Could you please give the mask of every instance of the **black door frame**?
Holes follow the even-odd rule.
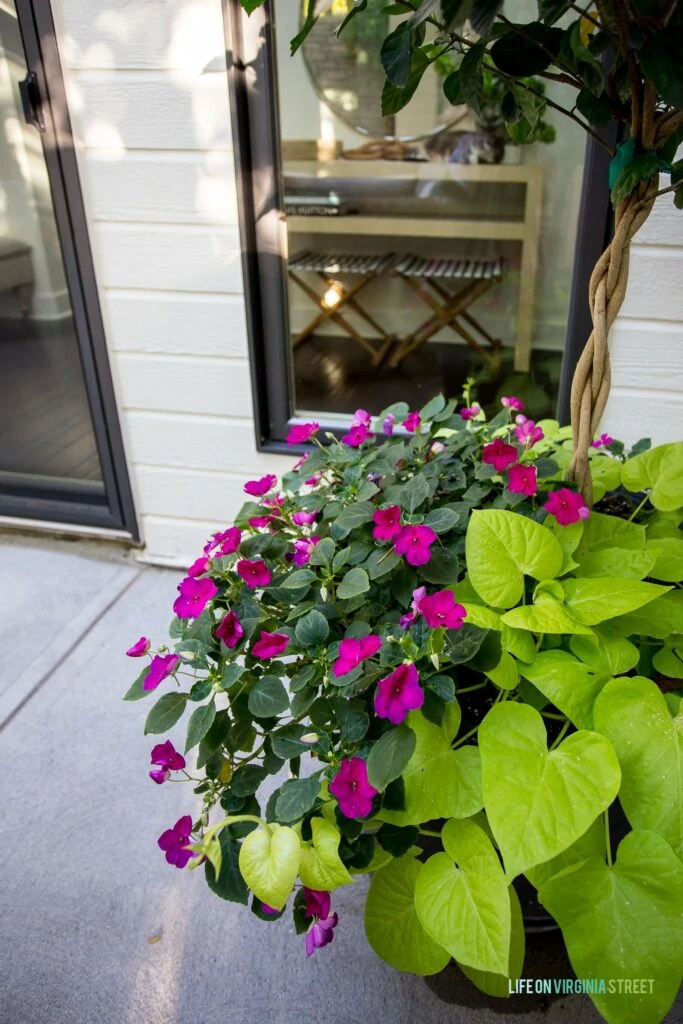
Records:
[[[40,95],[45,130],[41,135],[80,357],[105,490],[105,502],[97,503],[75,496],[71,501],[67,490],[48,497],[0,495],[0,515],[124,531],[137,543],[139,535],[120,427],[108,356],[80,182],[54,25],[49,3],[42,0],[14,0],[28,69],[35,74]]]
[[[273,14],[270,0],[247,17],[238,0],[223,0],[239,207],[240,231],[257,446],[260,451],[293,451],[284,442],[290,415],[290,373],[286,355],[289,343],[282,230],[284,217],[281,190],[278,102],[273,39]],[[557,413],[560,422],[568,421],[571,378],[592,326],[588,306],[588,282],[595,263],[611,236],[613,229],[607,171],[610,155],[591,135],[587,139],[578,229]],[[616,132],[611,125],[605,133],[605,140],[614,145]]]

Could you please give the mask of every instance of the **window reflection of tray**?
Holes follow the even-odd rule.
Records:
[[[322,217],[341,216],[357,213],[357,208],[348,201],[340,199],[338,195],[333,193],[324,195],[308,194],[293,194],[285,195],[284,202],[285,214],[300,216],[318,216]]]

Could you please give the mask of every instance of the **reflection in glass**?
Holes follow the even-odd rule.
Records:
[[[40,132],[25,123],[18,86],[27,72],[16,13],[6,2],[0,5],[0,493],[59,495],[66,489],[92,499],[105,496],[58,237]]]

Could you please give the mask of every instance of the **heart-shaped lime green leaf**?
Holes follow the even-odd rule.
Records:
[[[606,839],[604,821],[604,816],[599,816],[584,834],[563,852],[545,863],[536,866],[525,872],[526,877],[537,890],[551,878],[568,868],[576,865],[592,857],[598,856],[605,860],[605,847]]]
[[[615,679],[605,687],[595,705],[595,727],[612,742],[622,770],[622,783],[619,796],[626,814],[633,828],[653,830],[663,836],[677,853],[683,857],[683,717],[672,718],[664,696],[653,682],[641,677]]]
[[[466,538],[466,553],[469,578],[477,593],[489,604],[496,608],[511,608],[519,602],[523,594],[524,574],[537,580],[552,579],[561,572],[564,556],[560,544],[550,531],[528,518],[506,510],[475,510],[471,515]]]
[[[606,677],[617,676],[628,672],[638,664],[640,653],[637,647],[625,638],[598,635],[594,638],[579,636],[571,637],[569,642],[572,653],[577,657],[595,673]]]
[[[619,487],[621,475],[621,463],[609,455],[601,454],[594,454],[590,461],[590,469],[593,482],[593,496],[595,501],[599,501],[606,493]]]
[[[634,611],[669,591],[668,587],[630,579],[602,577],[598,578],[571,579],[561,582],[565,597],[565,602],[573,616],[586,625],[594,625],[606,620]]]
[[[625,837],[620,845],[615,865],[609,867],[601,858],[592,858],[552,878],[539,890],[539,899],[560,924],[570,959],[577,977],[612,980],[615,986],[604,993],[591,994],[591,998],[609,1024],[657,1024],[664,1019],[676,995],[683,970],[683,866],[664,839],[650,831],[634,831]],[[634,987],[633,979],[645,979],[647,984]],[[620,979],[632,984],[619,986]]]
[[[550,516],[543,523],[544,528],[550,531],[558,541],[563,551],[563,563],[560,575],[563,575],[575,568],[576,564],[574,554],[581,540],[585,524],[583,520],[567,525],[561,525],[554,517]]]
[[[597,696],[607,681],[608,676],[594,673],[585,665],[569,653],[559,650],[540,652],[531,664],[522,664],[520,668],[521,674],[533,684],[580,729],[593,729],[593,707]]]
[[[569,736],[554,751],[548,752],[546,730],[539,712],[526,705],[506,703],[493,706],[479,726],[479,746],[482,762],[482,781],[485,807],[492,831],[502,853],[507,873],[510,878],[552,858],[566,849],[584,833],[599,814],[611,804],[619,790],[620,772],[616,756],[609,742],[603,736],[582,730]]]
[[[622,468],[621,477],[623,485],[631,491],[649,490],[651,503],[660,511],[674,511],[683,505],[683,442],[662,445],[642,453],[627,461]]]
[[[536,654],[536,648],[533,639],[526,630],[516,629],[505,624],[503,627],[501,640],[503,649],[513,655],[518,660],[526,663],[533,661]]]
[[[415,890],[415,906],[419,920],[427,933],[459,962],[482,971],[507,975],[509,970],[511,921],[508,885],[496,852],[487,834],[472,821],[450,821],[442,829],[442,840],[446,852],[436,854],[427,861],[417,879]]]
[[[647,552],[655,556],[655,563],[648,573],[655,579],[671,582],[678,582],[683,580],[683,540],[680,536],[655,537],[647,541]]]
[[[415,749],[403,772],[405,792],[405,809],[401,811],[382,810],[378,816],[383,820],[400,825],[418,824],[437,818],[468,817],[480,810],[483,805],[481,786],[479,750],[473,746],[464,746],[452,751],[451,744],[457,732],[460,720],[460,709],[454,701],[447,706],[442,724],[438,726],[429,721],[418,711],[410,713],[407,720],[416,737]]]
[[[638,610],[609,621],[604,628],[613,635],[628,636],[641,633],[647,636],[665,639],[675,634],[683,635],[683,589],[664,594]]]
[[[534,604],[514,608],[504,614],[501,619],[505,624],[515,628],[541,633],[579,635],[592,635],[592,630],[584,624],[560,601],[547,591],[540,591],[535,595]]]
[[[273,824],[265,828],[259,828],[247,835],[242,844],[239,857],[240,872],[246,883],[260,900],[278,910],[282,909],[287,901],[297,876],[301,857],[301,845],[298,834],[290,827]]]
[[[480,971],[463,964],[458,964],[464,974],[483,992],[493,997],[504,998],[508,997],[510,992],[509,982],[521,977],[524,962],[525,950],[525,933],[520,901],[513,886],[508,886],[508,896],[510,904],[511,922],[510,951],[508,971],[507,975],[501,975],[497,973]]]
[[[611,516],[593,512],[583,524],[583,533],[573,556],[578,565],[573,571],[576,576],[598,577],[602,576],[641,579],[648,574],[654,563],[654,556],[646,551],[645,527]]]
[[[515,659],[508,653],[504,651],[498,664],[492,669],[487,670],[485,674],[501,689],[506,690],[511,690],[516,686],[519,680],[519,670]]]
[[[422,865],[411,857],[404,857],[393,861],[374,875],[369,889],[365,907],[365,929],[368,940],[375,952],[391,966],[399,970],[425,976],[435,974],[442,970],[450,960],[450,955],[424,931],[416,913],[414,896],[416,881],[422,869]]]
[[[337,827],[325,818],[316,817],[311,820],[312,838],[311,842],[303,845],[299,870],[300,879],[304,885],[314,890],[329,891],[353,881],[349,873],[340,858],[338,851],[341,835]]]

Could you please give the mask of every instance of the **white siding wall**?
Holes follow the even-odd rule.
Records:
[[[244,479],[289,467],[290,460],[255,453],[226,70],[220,0],[53,0],[103,311],[136,505],[146,546],[143,558],[160,563],[189,565],[210,532],[228,523],[242,501]]]

